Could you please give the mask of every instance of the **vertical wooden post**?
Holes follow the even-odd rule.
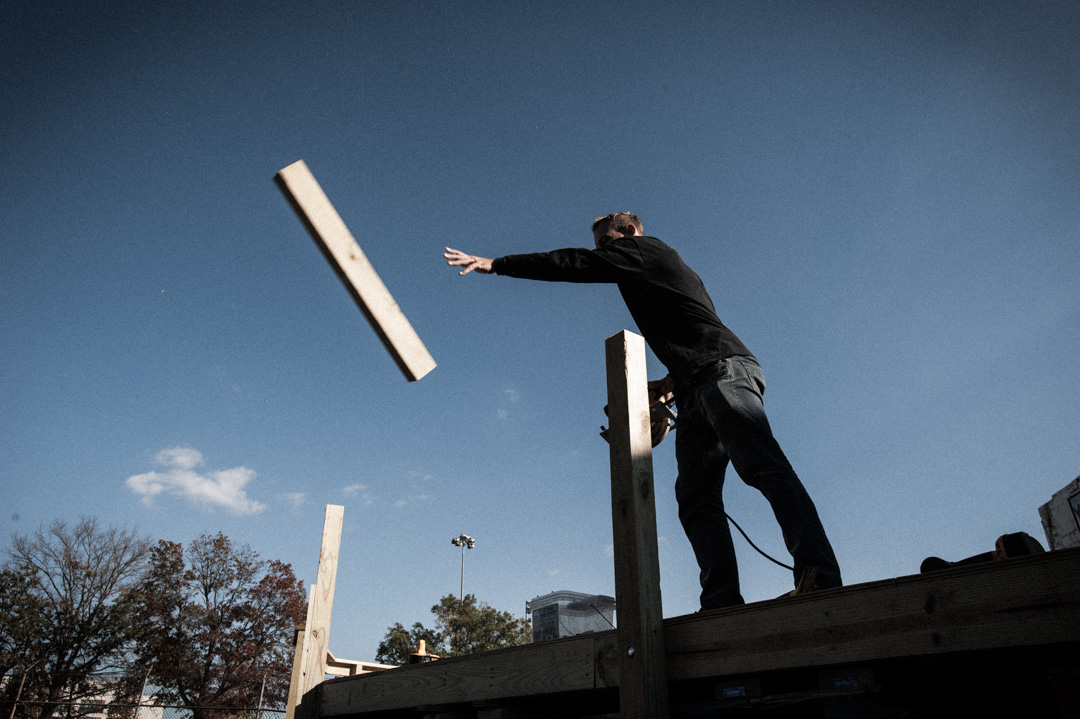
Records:
[[[296,627],[294,639],[294,658],[286,705],[285,719],[295,719],[297,709],[303,697],[304,691],[303,680],[306,651],[308,644],[306,640],[307,628],[310,624],[315,590],[314,585],[309,585],[308,602],[305,623]]]
[[[326,662],[338,558],[343,520],[343,507],[339,505],[326,505],[323,533],[316,584],[310,588],[307,617],[304,629],[298,631],[294,657],[294,668],[287,709],[287,719],[294,719],[305,695],[324,680],[326,672]]]
[[[605,340],[606,349],[612,501],[619,664],[620,716],[624,719],[666,719],[670,712],[668,693],[653,484],[652,453],[644,338],[625,330]]]

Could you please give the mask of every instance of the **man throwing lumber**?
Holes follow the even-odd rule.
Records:
[[[742,342],[720,320],[700,278],[669,245],[645,235],[639,217],[624,211],[596,219],[592,226],[595,250],[573,248],[489,259],[446,248],[444,257],[464,275],[474,271],[535,280],[616,284],[642,335],[669,372],[666,378],[649,382],[650,403],[673,392],[679,411],[676,432],[677,481],[676,490],[680,519],[700,566],[701,606],[704,610],[742,604],[736,559],[722,496],[726,465],[730,462],[743,481],[761,491],[772,507],[794,562],[794,581],[799,591],[825,589],[842,585],[840,569],[812,501],[773,436],[762,403],[765,381],[759,364]]]

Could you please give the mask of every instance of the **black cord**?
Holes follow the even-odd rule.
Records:
[[[746,533],[730,515],[724,514],[731,523],[742,535],[750,545],[750,546],[763,556],[776,564],[789,570],[795,571],[792,567],[781,562],[772,557],[756,546]]]
[[[614,630],[615,626],[594,604],[590,604],[590,607],[594,609]]]

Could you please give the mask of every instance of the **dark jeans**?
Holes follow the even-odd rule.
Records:
[[[794,559],[794,580],[797,585],[805,570],[818,568],[818,587],[841,586],[840,569],[812,501],[773,436],[761,401],[766,384],[761,369],[753,357],[729,357],[697,372],[689,386],[681,388],[676,395],[678,410],[676,448],[679,475],[675,486],[680,518],[700,566],[701,607],[709,609],[745,603],[740,593],[737,563],[722,496],[725,473],[729,461],[744,482],[764,493],[782,530],[786,546]]]

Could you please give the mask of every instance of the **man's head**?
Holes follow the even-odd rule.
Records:
[[[643,234],[643,228],[640,219],[635,215],[629,212],[618,212],[594,219],[592,230],[596,247],[599,248],[615,239]]]

